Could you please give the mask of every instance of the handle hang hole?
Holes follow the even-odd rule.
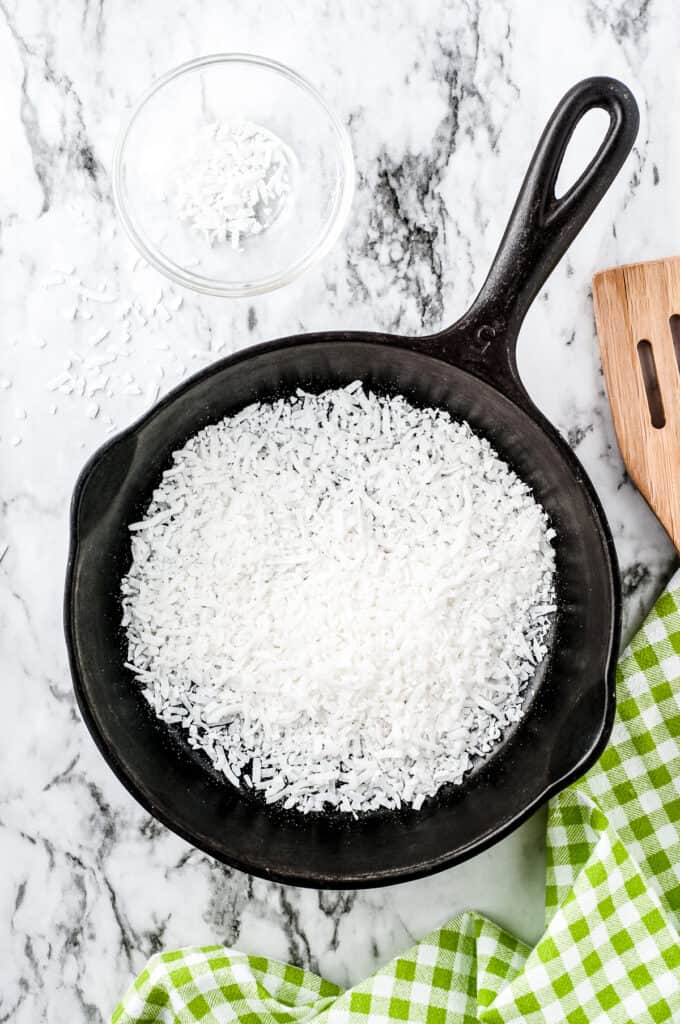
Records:
[[[669,319],[669,323],[674,349],[678,372],[680,373],[680,315],[674,313]]]
[[[609,112],[601,108],[594,107],[584,113],[576,125],[568,141],[554,187],[554,198],[559,200],[581,176],[599,149],[608,131],[611,120]]]
[[[666,422],[661,392],[657,372],[653,348],[649,340],[643,339],[638,342],[637,350],[652,425],[656,430],[664,427]]]

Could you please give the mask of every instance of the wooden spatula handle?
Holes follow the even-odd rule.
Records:
[[[680,552],[680,257],[627,265],[597,273],[593,279],[593,294],[602,361],[618,442],[629,474],[668,532],[676,547]]]

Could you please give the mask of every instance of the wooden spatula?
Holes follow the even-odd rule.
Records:
[[[680,551],[680,257],[627,265],[600,272],[593,277],[593,294],[602,361],[618,441],[628,472]]]

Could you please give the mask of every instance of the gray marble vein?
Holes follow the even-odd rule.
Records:
[[[251,0],[148,0],[110,4],[94,0],[1,0],[0,5],[0,72],[3,142],[0,152],[0,385],[0,653],[3,733],[0,762],[0,1022],[104,1021],[135,972],[160,948],[217,941],[294,961],[349,985],[465,906],[475,907],[532,940],[542,923],[544,814],[538,815],[504,843],[463,866],[419,882],[368,892],[313,892],[266,883],[220,866],[161,827],[135,804],[105,766],[76,711],[62,639],[61,608],[70,493],[86,457],[114,430],[142,413],[156,385],[162,392],[221,353],[284,334],[333,327],[383,329],[425,334],[452,322],[464,310],[485,276],[534,143],[555,102],[573,82],[590,73],[616,74],[633,87],[643,119],[635,152],[606,199],[540,294],[521,331],[519,363],[527,388],[582,460],[606,506],[621,560],[627,630],[633,627],[672,568],[674,554],[668,540],[625,474],[617,449],[598,358],[590,291],[592,272],[615,263],[677,253],[680,219],[674,184],[680,160],[680,79],[674,70],[680,37],[680,8],[670,0],[576,0],[571,5],[529,4],[514,0],[424,0],[417,4]],[[350,129],[359,180],[351,218],[340,242],[320,267],[277,294],[233,303],[185,294],[181,308],[167,322],[141,322],[162,280],[137,261],[115,220],[109,175],[116,135],[132,103],[154,77],[183,60],[215,49],[255,51],[292,64],[318,85]],[[83,398],[47,389],[69,360],[79,359],[89,331],[117,328],[115,307],[97,308],[89,325],[70,320],[68,287],[48,284],[56,268],[70,265],[73,279],[139,304],[138,325],[91,419]],[[595,145],[585,134],[574,140],[574,175]]]

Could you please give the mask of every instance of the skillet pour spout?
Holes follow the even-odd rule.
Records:
[[[609,187],[633,145],[638,127],[638,109],[628,88],[612,78],[590,78],[574,86],[558,104],[537,146],[490,272],[471,308],[451,327],[423,339],[368,332],[327,332],[289,337],[241,351],[208,367],[170,393],[138,421],[93,456],[79,478],[72,502],[70,551],[65,590],[65,632],[74,687],[81,713],[100,751],[123,784],[150,813],[189,842],[223,862],[267,879],[320,888],[353,888],[382,885],[430,874],[475,855],[511,832],[543,802],[583,773],[599,756],[610,734],[615,704],[615,666],[621,632],[618,573],[612,537],[594,489],[573,452],[530,400],[516,369],[516,341],[521,322],[539,289]],[[298,387],[316,391],[343,386],[358,378],[380,394],[403,394],[413,403],[446,409],[455,419],[465,419],[531,488],[556,530],[556,609],[548,654],[526,691],[524,715],[490,756],[475,766],[460,786],[446,787],[417,811],[378,812],[350,820],[344,815],[284,813],[229,785],[203,754],[190,749],[179,726],[170,728],[156,719],[128,668],[121,624],[120,582],[131,561],[128,524],[142,517],[171,457],[195,432],[254,403],[294,393]],[[576,182],[558,199],[554,188],[567,146],[580,119],[592,107],[606,110],[610,121],[600,147]]]

